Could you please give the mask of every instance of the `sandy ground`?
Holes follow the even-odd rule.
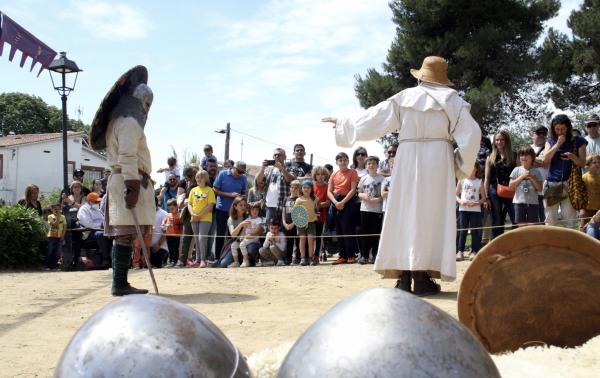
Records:
[[[377,287],[393,287],[396,281],[380,279],[372,270],[372,265],[356,265],[334,266],[326,263],[316,267],[279,267],[236,269],[155,269],[155,275],[162,295],[186,304],[198,310],[214,322],[246,356],[268,348],[277,348],[298,338],[306,328],[340,300],[362,289]],[[88,272],[52,272],[0,273],[0,377],[50,377],[64,348],[82,323],[100,308],[116,299],[110,295],[111,271],[92,271]],[[442,294],[426,299],[457,318],[456,296],[460,279],[470,262],[459,262],[458,267],[459,280],[442,285]],[[131,271],[129,280],[134,286],[152,288],[147,271]]]

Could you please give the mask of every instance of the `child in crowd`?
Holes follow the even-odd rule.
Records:
[[[474,168],[469,177],[458,181],[456,188],[456,200],[459,205],[459,221],[458,244],[457,248],[456,261],[463,261],[465,257],[464,254],[468,229],[471,228],[471,252],[469,256],[470,261],[474,258],[481,248],[482,222],[482,212],[481,205],[488,206],[484,200],[484,192],[482,182],[482,168],[480,162],[475,162]]]
[[[252,223],[245,219],[247,215],[247,203],[245,197],[241,196],[237,196],[233,201],[229,211],[229,217],[227,223],[229,233],[234,240],[231,245],[231,251],[233,262],[227,266],[230,268],[235,268],[240,267],[239,259],[240,237],[244,228]]]
[[[381,195],[381,189],[384,181],[384,177],[377,173],[379,162],[379,158],[375,156],[369,156],[366,160],[367,174],[360,178],[357,189],[359,198],[361,202],[360,208],[361,226],[361,235],[367,235],[371,234],[373,236],[363,236],[361,239],[361,247],[360,249],[361,255],[357,262],[361,264],[374,263],[377,253],[379,242],[379,234],[381,233],[383,217],[382,214],[382,205],[383,199]],[[371,250],[371,257],[368,256]]]
[[[391,186],[391,183],[392,179],[391,174],[393,167],[395,159],[395,157],[392,157],[388,159],[388,165],[390,173],[390,175],[385,177],[382,187],[382,196],[383,200],[382,205],[382,219],[385,215],[385,213],[387,209],[387,202]]]
[[[54,204],[50,207],[52,213],[48,215],[48,220],[49,228],[47,236],[47,248],[44,263],[46,269],[54,269],[58,268],[58,263],[66,231],[66,217],[61,214],[61,204]]]
[[[282,215],[281,219],[285,234],[287,238],[286,249],[286,265],[291,262],[295,265],[299,265],[300,261],[296,259],[292,260],[294,247],[295,235],[295,231],[294,230],[295,226],[292,220],[291,215],[292,210],[296,202],[296,200],[300,195],[300,183],[297,179],[290,182],[290,196],[286,197],[282,211]]]
[[[178,209],[176,197],[167,201],[168,214],[163,221],[162,228],[166,234],[166,239],[169,251],[170,267],[174,267],[176,265],[178,258],[180,241],[183,230],[183,222],[181,219]]]
[[[285,266],[285,261],[286,239],[284,233],[280,231],[279,219],[273,218],[269,224],[269,231],[266,235],[266,238],[262,246],[259,251],[263,266],[272,266],[277,260],[277,266]]]
[[[165,173],[165,185],[168,185],[168,179],[170,174],[171,174],[175,175],[177,179],[181,179],[181,172],[178,166],[177,165],[177,159],[174,157],[170,157],[167,159],[167,163],[168,167],[158,169],[156,173]]]
[[[335,218],[336,235],[341,236],[339,243],[339,257],[333,264],[355,263],[355,254],[358,250],[358,243],[356,237],[346,237],[343,235],[355,235],[356,231],[355,216],[355,202],[354,198],[359,178],[356,170],[348,168],[349,159],[347,153],[341,152],[336,155],[336,163],[339,169],[331,175],[328,185],[328,197],[331,201]]]
[[[299,246],[301,257],[300,265],[305,266],[310,265],[317,265],[314,260],[314,242],[316,231],[315,223],[317,219],[317,211],[319,203],[315,196],[313,189],[313,182],[309,179],[302,180],[301,192],[301,196],[296,199],[295,206],[303,206],[307,211],[308,224],[304,227],[300,227],[296,225],[299,238]],[[306,250],[307,246],[307,240],[308,242],[308,251]]]
[[[206,261],[208,235],[212,224],[212,212],[216,202],[216,198],[213,189],[208,184],[209,176],[207,171],[202,170],[195,175],[197,186],[191,189],[188,199],[188,208],[191,218],[191,225],[195,240],[196,250],[196,260],[189,266],[204,268],[207,266]]]
[[[201,160],[201,168],[205,170],[206,170],[208,158],[214,157],[213,152],[213,148],[210,144],[206,144],[204,147],[203,152],[204,150],[204,155]]]
[[[536,223],[540,221],[539,216],[539,209],[538,192],[542,190],[542,177],[540,171],[533,166],[535,159],[535,151],[529,146],[521,148],[518,152],[518,158],[521,164],[513,169],[510,175],[509,187],[515,191],[513,201],[515,212],[515,220],[517,224],[521,226],[527,223]]]
[[[250,206],[250,213],[246,221],[249,222],[244,228],[243,233],[244,236],[239,244],[239,247],[243,257],[243,261],[240,267],[249,267],[250,263],[251,255],[254,255],[258,251],[260,244],[258,237],[264,234],[264,230],[263,225],[264,221],[260,214],[261,208],[260,204],[256,203]]]
[[[586,166],[588,170],[583,176],[583,181],[587,191],[588,201],[586,208],[580,211],[580,217],[583,218],[582,225],[588,223],[589,218],[593,216],[600,210],[600,155],[596,154],[591,154],[586,160]]]
[[[313,189],[315,196],[319,203],[317,218],[315,225],[316,233],[315,254],[313,258],[314,265],[318,265],[322,247],[322,236],[327,217],[328,209],[331,203],[327,196],[327,190],[328,186],[327,181],[329,174],[328,170],[321,166],[315,166],[312,171],[311,174],[313,181]]]

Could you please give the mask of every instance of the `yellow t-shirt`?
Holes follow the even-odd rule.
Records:
[[[583,175],[582,179],[585,185],[588,197],[588,205],[586,206],[586,210],[600,210],[600,175],[592,175],[589,171]]]
[[[315,200],[311,199],[305,199],[302,197],[298,197],[295,202],[295,206],[302,206],[306,208],[308,217],[308,222],[315,222],[317,219],[316,210],[315,212],[316,204],[316,198]]]
[[[50,228],[49,228],[47,236],[50,238],[61,238],[63,235],[64,230],[66,226],[66,219],[64,215],[59,215],[59,220],[57,224],[53,225],[54,221],[56,220],[56,216],[54,214],[50,214],[49,216],[48,214],[48,223]]]
[[[203,209],[210,204],[215,204],[216,200],[214,192],[212,188],[206,186],[202,188],[196,186],[191,190],[189,195],[188,202],[192,207],[194,213],[199,213]],[[203,215],[199,220],[202,221],[212,222],[212,211]]]

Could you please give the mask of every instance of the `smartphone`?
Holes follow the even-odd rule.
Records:
[[[275,160],[266,160],[267,164],[267,166],[274,166],[275,162]]]

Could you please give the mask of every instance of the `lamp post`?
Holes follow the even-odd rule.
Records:
[[[60,52],[60,56],[51,62],[48,68],[54,89],[60,94],[62,102],[62,130],[63,152],[63,188],[66,194],[68,191],[68,158],[67,129],[68,125],[67,114],[67,96],[74,90],[77,79],[78,72],[82,72],[74,61],[67,59],[66,52]],[[75,72],[75,77],[72,86],[68,86],[66,82],[66,76]],[[61,75],[61,85],[55,84],[52,71]]]
[[[226,126],[226,129],[223,129],[215,130],[215,132],[221,134],[225,134],[225,153],[223,161],[224,162],[229,159],[229,152],[230,132],[230,123],[228,122]]]

